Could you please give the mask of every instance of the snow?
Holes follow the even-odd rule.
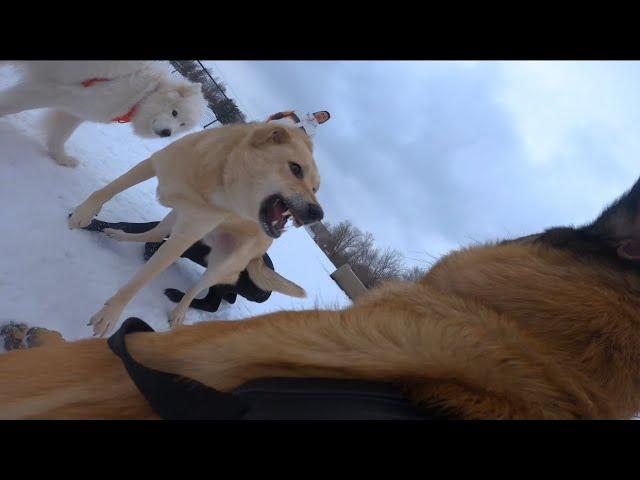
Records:
[[[142,139],[134,136],[129,125],[83,123],[67,143],[69,153],[79,158],[82,163],[75,169],[57,166],[44,150],[41,123],[43,111],[37,110],[0,118],[0,223],[4,228],[0,240],[0,325],[12,320],[59,331],[68,340],[90,337],[93,331],[87,324],[89,319],[143,264],[143,244],[118,242],[99,233],[67,229],[66,216],[92,192],[109,182],[175,139]],[[308,298],[298,299],[275,293],[264,304],[256,304],[239,297],[233,306],[223,302],[218,313],[208,313],[190,309],[186,318],[186,324],[212,319],[232,320],[283,309],[334,308],[349,305],[349,300],[328,275],[335,269],[304,229],[300,228],[285,233],[268,251],[278,272],[305,288]],[[140,317],[158,331],[168,329],[167,315],[175,305],[163,295],[164,288],[188,289],[199,278],[203,268],[185,259],[180,259],[137,294],[124,311],[121,321],[130,316]],[[160,220],[168,211],[155,200],[156,181],[152,179],[122,193],[105,205],[98,217],[106,221],[125,221],[138,222]],[[0,90],[11,84],[11,70],[0,69]]]

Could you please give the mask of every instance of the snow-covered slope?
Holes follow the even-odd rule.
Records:
[[[67,229],[66,215],[93,191],[109,182],[169,142],[163,139],[145,140],[134,136],[129,125],[83,124],[69,140],[68,151],[82,160],[76,169],[58,166],[47,155],[43,147],[41,125],[42,111],[33,111],[0,118],[0,223],[3,229],[0,239],[0,324],[12,320],[59,330],[67,340],[91,336],[92,331],[87,322],[109,297],[143,265],[142,244],[120,243],[101,234]],[[275,293],[263,304],[250,303],[239,297],[234,306],[223,303],[219,311],[213,314],[190,310],[185,323],[191,323],[208,319],[236,319],[276,310],[344,306],[350,301],[328,276],[334,269],[303,228],[287,232],[269,251],[277,271],[307,289],[308,299],[295,299]],[[182,258],[142,290],[127,307],[122,317],[139,316],[159,331],[168,328],[166,316],[174,305],[162,293],[165,288],[185,290],[197,280],[203,268]],[[105,206],[98,217],[108,221],[151,221],[161,219],[168,211],[155,200],[156,180],[150,180],[121,194]],[[0,72],[0,90],[11,83],[11,71],[3,68]]]

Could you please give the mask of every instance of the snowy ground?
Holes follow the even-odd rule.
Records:
[[[143,265],[142,244],[120,243],[98,233],[67,229],[66,216],[94,190],[103,186],[169,142],[163,139],[147,140],[133,136],[130,125],[110,124],[83,124],[68,141],[68,151],[82,161],[76,169],[58,166],[45,153],[40,125],[43,111],[33,111],[0,118],[0,222],[4,230],[0,240],[0,325],[12,320],[57,330],[68,340],[90,337],[93,331],[86,323],[103,303]],[[236,319],[277,310],[343,306],[350,302],[328,275],[335,269],[303,228],[289,231],[274,244],[269,252],[277,271],[306,289],[307,299],[296,299],[275,293],[263,304],[250,303],[239,297],[234,305],[222,304],[220,310],[213,314],[190,310],[186,319],[187,324],[209,319]],[[167,314],[175,305],[162,294],[165,287],[185,290],[197,280],[204,268],[182,258],[143,289],[127,307],[121,319],[137,315],[157,330],[167,330]],[[155,200],[155,179],[122,193],[106,205],[98,217],[107,221],[152,221],[161,219],[168,211]],[[4,89],[12,80],[11,71],[4,68],[0,70],[0,89]]]

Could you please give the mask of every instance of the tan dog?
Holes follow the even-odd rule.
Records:
[[[402,385],[417,404],[440,405],[470,419],[627,419],[640,410],[640,255],[640,182],[594,222],[581,228],[555,228],[515,240],[463,249],[441,259],[418,284],[396,283],[372,290],[347,310],[281,312],[236,322],[207,322],[162,333],[138,333],[129,335],[127,345],[133,356],[147,367],[183,375],[226,391],[252,379],[263,377],[329,377],[387,381]],[[95,339],[0,354],[0,418],[154,418],[152,411],[127,374],[120,360],[108,348],[105,340]]]
[[[247,269],[251,278],[259,287],[293,296],[305,296],[304,290],[265,267],[262,257],[274,239],[280,236],[289,217],[298,226],[321,220],[323,213],[314,194],[319,189],[319,176],[308,137],[298,129],[266,124],[241,124],[204,131],[186,136],[159,151],[105,187],[95,192],[79,206],[69,220],[70,228],[86,227],[106,202],[118,193],[154,176],[158,179],[158,200],[172,210],[154,230],[139,234],[128,234],[120,231],[104,230],[118,240],[145,242],[163,241],[170,233],[169,238],[140,270],[132,280],[121,288],[90,321],[96,335],[103,335],[115,325],[126,305],[140,289],[180,257],[192,244],[206,236],[207,244],[212,246],[207,269],[198,283],[188,291],[170,315],[171,326],[180,325],[191,302],[200,291],[221,283],[234,284],[242,270]]]

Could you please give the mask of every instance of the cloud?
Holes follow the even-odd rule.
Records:
[[[461,245],[527,234],[555,225],[589,222],[603,206],[632,185],[638,173],[636,162],[639,146],[634,129],[640,122],[640,95],[634,92],[640,72],[638,64],[527,62],[215,62],[236,93],[259,120],[276,111],[292,108],[310,111],[329,109],[333,118],[319,129],[316,139],[316,156],[322,176],[320,196],[328,221],[352,220],[361,229],[373,232],[379,247],[391,246],[406,255],[408,265],[437,256]]]

